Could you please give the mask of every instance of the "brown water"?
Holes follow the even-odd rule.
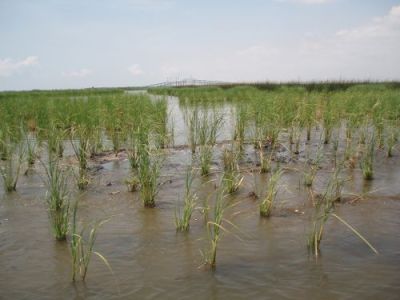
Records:
[[[189,234],[176,233],[174,222],[175,207],[183,195],[185,167],[191,161],[188,149],[170,150],[162,174],[162,185],[157,200],[157,208],[144,209],[138,193],[129,193],[123,183],[129,172],[129,165],[123,153],[118,161],[109,162],[103,165],[104,169],[94,174],[88,191],[80,195],[80,219],[86,222],[97,218],[112,217],[99,231],[95,249],[107,258],[113,269],[114,276],[98,258],[93,257],[86,282],[71,283],[71,262],[68,244],[55,241],[51,233],[44,199],[45,191],[39,165],[27,176],[22,176],[17,188],[18,192],[7,195],[0,188],[0,299],[259,299],[400,299],[400,169],[399,154],[389,160],[380,152],[376,160],[375,180],[364,183],[359,169],[346,173],[350,178],[344,190],[347,201],[338,205],[336,213],[360,231],[379,251],[379,255],[374,255],[366,245],[338,221],[332,219],[328,222],[321,246],[321,255],[317,260],[307,252],[306,242],[310,221],[311,205],[296,169],[304,164],[296,160],[284,165],[288,169],[281,180],[282,184],[272,216],[268,219],[259,218],[258,202],[248,195],[254,190],[255,182],[265,182],[268,175],[262,176],[246,171],[244,183],[239,191],[230,197],[236,208],[228,211],[226,216],[241,230],[223,235],[218,248],[217,267],[214,272],[201,267],[203,261],[200,251],[207,248],[204,218],[199,209],[194,213]],[[200,201],[212,192],[219,175],[217,171],[211,178],[215,182],[195,181]],[[321,189],[329,174],[332,166],[327,162],[319,173],[316,189]],[[220,169],[219,154],[222,146],[217,146],[213,171]],[[352,204],[353,193],[364,193],[363,199]],[[249,146],[246,160],[251,160],[254,154]],[[325,150],[330,151],[329,144]]]

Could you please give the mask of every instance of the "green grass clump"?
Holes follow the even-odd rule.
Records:
[[[209,249],[204,252],[206,254],[203,254],[206,265],[210,266],[211,269],[215,269],[217,260],[217,253],[218,247],[221,237],[223,231],[227,231],[223,226],[223,222],[229,222],[224,218],[224,214],[228,206],[225,195],[223,185],[220,185],[219,189],[218,189],[211,219],[207,223],[207,233],[209,245]]]
[[[192,191],[192,187],[194,175],[192,170],[187,170],[185,178],[185,186],[183,206],[183,211],[177,209],[175,213],[175,224],[177,231],[181,231],[183,232],[189,230],[191,216],[195,208],[196,203],[197,199],[197,195]]]
[[[110,265],[105,257],[98,252],[94,250],[94,246],[96,241],[98,229],[105,223],[109,220],[98,221],[89,226],[85,226],[80,230],[78,230],[78,222],[77,217],[78,205],[78,201],[76,201],[73,207],[72,223],[71,230],[70,247],[71,251],[72,273],[72,281],[76,281],[76,279],[79,275],[82,281],[85,281],[92,256],[94,254],[102,260],[106,265],[109,269],[111,273],[113,273]]]
[[[280,169],[273,171],[268,181],[267,188],[265,195],[261,197],[260,207],[259,205],[260,215],[263,217],[269,217],[271,213],[273,205],[275,201],[278,191],[279,187],[278,183],[283,173],[284,172]]]
[[[378,253],[378,251],[355,229],[349,224],[336,214],[334,212],[335,206],[334,204],[338,197],[338,187],[340,191],[344,182],[338,177],[339,170],[335,170],[332,175],[323,194],[318,196],[315,203],[313,212],[311,229],[308,237],[307,244],[309,250],[318,258],[320,251],[320,245],[324,234],[325,228],[327,222],[331,216],[338,220],[347,227],[366,244],[374,253]]]
[[[0,174],[3,180],[5,192],[11,192],[16,191],[17,183],[20,175],[25,153],[23,147],[22,142],[17,145],[13,144],[7,144],[7,149],[6,151],[10,153],[5,161],[0,164]]]
[[[387,155],[388,157],[392,157],[393,155],[393,151],[399,139],[399,129],[393,126],[390,126],[387,131],[386,146],[387,144]]]
[[[59,164],[58,160],[50,160],[47,168],[46,169],[46,183],[47,187],[46,200],[48,206],[49,216],[55,238],[58,240],[65,240],[68,232],[69,220],[69,214],[70,204],[68,188],[67,183],[67,177],[64,172],[61,168]]]
[[[78,162],[78,175],[76,176],[78,188],[81,190],[87,189],[86,188],[89,183],[89,178],[87,170],[88,168],[88,159],[90,155],[90,141],[88,132],[87,128],[79,127],[72,130],[71,137],[71,144],[74,151],[75,156]]]
[[[225,189],[227,193],[233,193],[238,190],[243,180],[243,177],[240,172],[239,163],[239,159],[240,153],[233,148],[229,149],[224,149],[223,156],[223,164],[224,168],[223,177],[223,182]]]
[[[203,145],[199,147],[199,156],[201,175],[204,176],[209,175],[210,171],[213,154],[213,147],[210,145]]]
[[[364,180],[372,180],[374,176],[374,169],[373,165],[375,152],[375,140],[373,136],[370,140],[369,138],[368,144],[366,145],[366,149],[365,153],[364,153],[360,164]]]
[[[154,153],[151,152],[148,145],[140,145],[140,156],[138,172],[138,176],[140,184],[140,193],[143,203],[145,207],[155,207],[155,198],[158,193],[159,189],[158,183],[162,161],[162,157],[160,157],[160,154]]]

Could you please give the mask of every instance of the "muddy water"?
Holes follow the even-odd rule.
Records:
[[[344,193],[346,201],[337,205],[337,213],[363,234],[380,252],[376,255],[342,224],[332,218],[328,223],[321,247],[321,255],[317,260],[307,252],[306,239],[310,222],[311,205],[296,169],[304,164],[295,159],[284,165],[287,169],[282,179],[282,185],[271,219],[260,219],[257,200],[249,196],[256,184],[264,184],[269,175],[261,176],[246,170],[244,183],[236,194],[229,197],[235,206],[226,212],[226,217],[239,228],[222,236],[217,255],[217,269],[213,272],[201,267],[203,261],[200,251],[204,251],[208,245],[205,232],[204,217],[198,210],[194,213],[189,234],[176,233],[174,223],[175,207],[183,195],[185,169],[191,158],[188,149],[170,150],[162,174],[162,185],[157,198],[157,208],[144,209],[137,193],[129,193],[123,183],[129,172],[129,165],[122,152],[118,160],[102,164],[104,168],[94,174],[88,191],[82,194],[74,193],[74,198],[80,198],[79,219],[83,222],[101,218],[111,218],[99,231],[95,249],[107,258],[113,270],[114,276],[99,259],[93,257],[86,282],[71,283],[71,260],[67,243],[54,241],[50,229],[44,200],[45,190],[41,177],[42,172],[39,165],[27,176],[22,176],[17,188],[18,192],[7,195],[0,190],[0,299],[257,299],[400,299],[400,188],[399,184],[400,168],[399,154],[388,160],[381,152],[376,159],[376,178],[366,184],[362,179],[360,170],[349,171]],[[200,206],[205,198],[213,192],[219,177],[221,146],[216,146],[212,176],[206,180],[198,179],[195,184]],[[329,162],[319,171],[315,189],[322,189],[332,167]],[[244,166],[245,170],[254,156],[252,148],[248,146]],[[355,193],[364,195],[359,201]],[[328,144],[326,152],[331,151]]]

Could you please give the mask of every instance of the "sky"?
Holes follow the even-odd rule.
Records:
[[[0,0],[0,90],[56,89],[94,87],[139,86],[186,78],[232,82],[243,81],[374,80],[400,80],[400,1],[384,0],[207,0],[198,1],[182,0],[52,0]]]

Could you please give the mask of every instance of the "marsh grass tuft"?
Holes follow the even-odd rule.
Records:
[[[58,240],[65,240],[68,232],[69,220],[69,211],[70,205],[68,189],[67,182],[67,177],[65,173],[61,168],[59,164],[58,160],[50,160],[47,168],[45,168],[46,174],[46,184],[47,186],[46,201],[48,205],[49,215],[50,220],[55,238]]]
[[[265,194],[261,196],[261,200],[259,208],[260,212],[261,217],[269,217],[271,213],[273,205],[275,201],[279,188],[279,181],[283,173],[282,169],[276,169],[271,175],[268,181],[268,182]]]
[[[395,146],[399,139],[399,133],[398,129],[393,126],[392,126],[388,128],[387,133],[386,143],[387,147],[387,155],[388,157],[392,157],[393,155],[393,150]]]
[[[26,134],[25,132],[26,151],[26,155],[28,166],[30,167],[34,165],[36,160],[38,157],[38,148],[37,141],[34,137],[30,137],[27,132]]]
[[[309,250],[318,258],[320,251],[320,246],[323,236],[326,223],[329,219],[332,216],[339,220],[339,221],[347,227],[361,239],[374,253],[378,253],[378,251],[355,229],[349,224],[336,214],[334,212],[335,205],[334,204],[338,197],[338,187],[341,192],[341,188],[343,181],[338,177],[339,170],[335,170],[331,177],[323,194],[318,196],[315,202],[314,210],[312,218],[312,223],[310,233],[308,237],[307,244]]]
[[[320,143],[317,149],[316,153],[315,158],[311,159],[309,158],[307,159],[305,164],[304,179],[304,185],[308,187],[311,187],[314,183],[317,173],[320,167],[320,165],[323,159],[322,143]]]
[[[17,184],[21,171],[21,169],[24,159],[25,152],[22,143],[19,143],[16,145],[13,143],[7,145],[8,149],[7,150],[11,154],[7,155],[7,159],[0,167],[0,174],[3,180],[5,192],[11,192],[16,191]]]
[[[146,145],[140,145],[140,157],[138,171],[138,177],[140,184],[140,192],[143,203],[145,207],[155,207],[155,198],[159,190],[158,181],[163,160],[163,158],[160,153],[155,153],[150,151],[149,146],[145,144]]]
[[[101,259],[108,268],[113,275],[112,269],[106,258],[98,252],[94,251],[94,246],[96,241],[98,229],[105,223],[109,221],[108,219],[97,221],[90,225],[83,226],[81,230],[78,229],[78,222],[77,218],[78,206],[78,201],[76,201],[73,207],[72,221],[71,232],[70,244],[72,263],[72,281],[75,281],[78,275],[82,281],[85,281],[87,274],[92,255],[94,254]]]
[[[374,170],[373,166],[375,150],[375,139],[373,135],[368,141],[368,143],[366,146],[366,150],[364,154],[360,163],[361,168],[363,176],[364,179],[368,180],[372,180],[374,176]]]
[[[235,150],[232,145],[231,149],[224,149],[223,156],[223,167],[224,165],[223,182],[224,186],[227,193],[233,193],[237,191],[242,182],[244,177],[241,175],[239,166],[238,161],[239,163],[240,152]]]
[[[196,204],[197,199],[197,195],[192,191],[192,187],[194,178],[193,170],[187,169],[185,177],[185,186],[183,206],[183,213],[178,207],[175,211],[175,224],[177,231],[188,231],[190,224],[190,220]]]
[[[71,144],[78,162],[78,175],[76,176],[78,188],[81,190],[85,190],[90,181],[87,170],[88,168],[88,159],[90,155],[90,140],[87,128],[81,127],[77,127],[72,130],[71,135]]]

